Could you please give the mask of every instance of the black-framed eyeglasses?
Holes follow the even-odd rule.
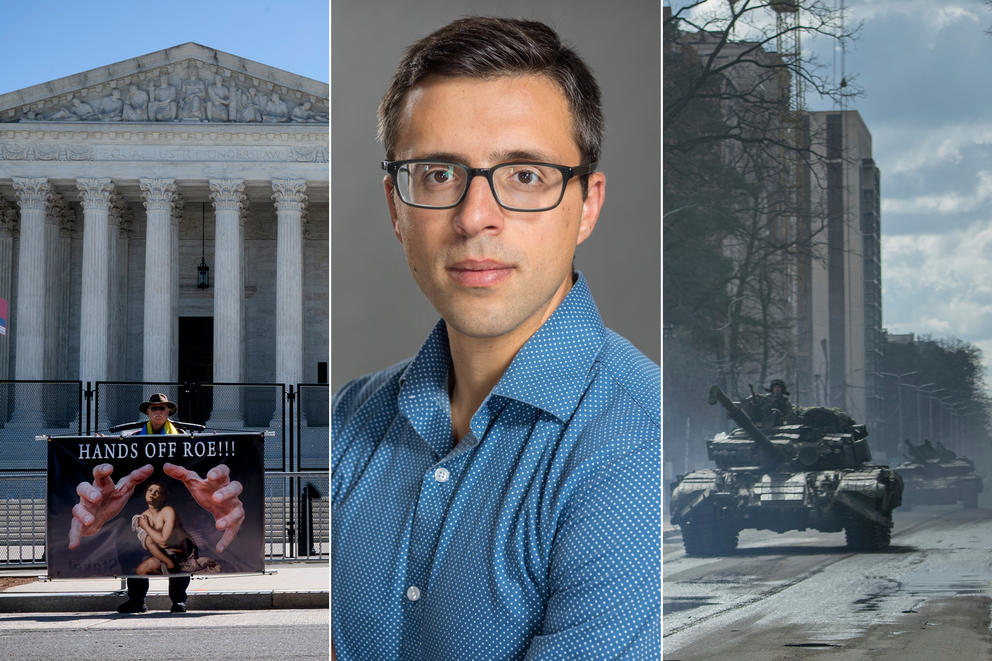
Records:
[[[153,411],[164,411],[168,410],[168,406],[149,406],[146,410]]]
[[[594,172],[597,166],[595,162],[572,167],[540,162],[508,162],[489,168],[471,168],[461,163],[438,160],[413,159],[396,161],[382,161],[381,167],[389,173],[401,200],[409,206],[430,209],[446,209],[458,206],[464,198],[473,177],[482,176],[487,179],[495,200],[503,208],[512,211],[535,212],[553,209],[560,203],[570,179]]]

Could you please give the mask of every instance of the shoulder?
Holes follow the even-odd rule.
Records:
[[[628,340],[612,330],[607,329],[602,349],[597,359],[600,367],[599,378],[604,381],[604,386],[616,392],[615,405],[630,408],[644,416],[645,420],[652,422],[660,429],[661,406],[661,376],[660,367],[636,348]]]
[[[409,358],[388,368],[353,379],[340,388],[332,397],[332,430],[339,430],[352,419],[371,406],[380,406],[390,400],[395,400],[402,376],[413,358]]]
[[[569,424],[570,430],[562,440],[572,437],[574,445],[563,468],[570,480],[578,480],[586,491],[592,483],[615,476],[617,472],[644,475],[651,474],[660,463],[661,439],[661,376],[659,366],[641,353],[627,340],[613,331],[607,331],[605,341],[593,367],[593,375]]]

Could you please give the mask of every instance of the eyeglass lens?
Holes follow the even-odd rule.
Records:
[[[534,164],[511,164],[495,166],[491,172],[492,187],[498,202],[503,206],[521,210],[542,209],[555,206],[561,197],[564,179],[561,171],[552,167]],[[458,203],[470,181],[470,173],[466,167],[451,163],[420,161],[406,164],[397,171],[396,179],[401,197],[407,203],[428,207],[447,207]]]

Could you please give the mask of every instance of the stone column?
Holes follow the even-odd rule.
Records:
[[[173,283],[179,273],[175,265],[178,256],[174,249],[172,237],[172,224],[173,206],[176,195],[175,181],[171,179],[141,179],[140,184],[147,213],[145,252],[145,267],[143,345],[143,380],[149,382],[167,382],[175,380],[178,359],[174,349],[176,342],[173,331],[175,326],[173,315],[176,304],[173,298],[176,290]]]
[[[14,378],[18,380],[35,380],[43,378],[44,361],[45,266],[45,225],[46,209],[51,194],[51,186],[45,178],[15,178],[13,184],[21,209],[21,217],[18,256],[17,299],[12,321],[16,349]],[[43,421],[39,399],[33,389],[18,387],[15,394],[15,410],[11,421],[40,427]]]
[[[127,318],[128,249],[133,213],[119,196],[114,196],[109,211],[110,235],[108,257],[110,268],[110,304],[108,339],[110,347],[124,347],[126,342]],[[108,368],[108,379],[119,380],[125,378],[127,365],[125,351],[111,351],[109,355]]]
[[[243,242],[242,212],[247,201],[242,180],[210,180],[210,196],[215,208],[214,302],[213,379],[215,383],[230,383],[242,381],[243,326],[244,307]],[[234,392],[215,389],[210,425],[222,428],[240,427],[242,423],[239,401],[240,397]]]
[[[61,195],[52,194],[46,212],[45,242],[46,246],[46,282],[45,341],[43,379],[64,379],[69,377],[68,357],[70,302],[69,298],[70,274],[68,266],[71,261],[71,229],[72,213]]]
[[[16,207],[10,204],[0,195],[0,297],[8,302],[8,311],[6,317],[5,337],[0,343],[0,379],[9,379],[9,351],[12,335],[11,330],[13,279],[13,252],[14,240],[17,233],[18,215]],[[0,402],[0,419],[6,420],[6,396]]]
[[[171,253],[174,257],[173,262],[173,277],[171,283],[172,289],[170,298],[171,302],[172,336],[171,353],[173,357],[171,364],[170,381],[178,381],[178,356],[179,348],[178,344],[179,290],[179,230],[182,219],[184,207],[184,200],[181,194],[177,193],[174,200],[170,217],[170,239]]]
[[[110,272],[109,267],[109,208],[114,187],[110,178],[82,178],[77,180],[77,186],[81,194],[84,213],[80,329],[80,362],[79,377],[84,383],[108,380],[108,341]]]
[[[277,217],[276,298],[276,382],[295,386],[303,380],[303,277],[302,214],[307,199],[305,180],[272,180]]]
[[[18,220],[18,213],[15,205],[9,204],[0,195],[0,297],[8,302],[8,311],[6,317],[5,335],[0,340],[0,379],[10,379],[9,359],[10,347],[13,337],[11,322],[13,310],[12,302],[13,284],[14,245],[17,234]],[[0,421],[7,422],[9,415],[8,390],[0,390],[3,395],[0,399]]]

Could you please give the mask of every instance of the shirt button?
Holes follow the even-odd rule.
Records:
[[[420,598],[421,594],[419,588],[416,586],[411,585],[406,592],[406,596],[411,602],[415,602]]]
[[[446,468],[440,467],[434,471],[434,478],[437,482],[442,483],[447,481],[450,476],[450,472]]]

